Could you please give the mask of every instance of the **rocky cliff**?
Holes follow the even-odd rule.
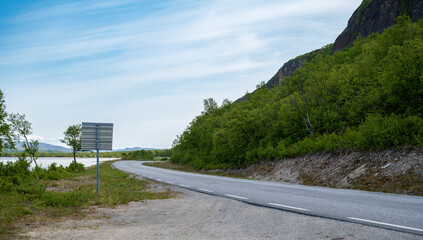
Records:
[[[271,88],[277,85],[279,85],[283,83],[283,81],[284,77],[289,76],[291,76],[295,70],[301,66],[302,66],[303,60],[300,58],[296,58],[294,59],[293,59],[284,64],[272,78],[266,83],[267,87]]]
[[[423,0],[374,0],[372,1],[364,1],[360,7],[354,12],[348,23],[347,27],[339,36],[336,40],[333,47],[333,51],[338,51],[350,45],[359,36],[365,37],[375,32],[382,33],[385,29],[394,25],[395,24],[395,20],[400,14],[409,14],[412,21],[416,21],[423,16]]]
[[[323,51],[328,50],[331,45],[329,45],[322,48],[303,55],[301,55],[285,63],[273,77],[266,83],[267,87],[271,88],[277,85],[283,84],[285,76],[292,76],[292,75],[297,68],[301,67],[303,63],[309,61],[315,57],[315,56]]]
[[[364,0],[360,7],[352,15],[345,30],[338,37],[333,45],[332,50],[337,51],[348,46],[359,36],[365,37],[375,32],[381,33],[386,28],[393,26],[397,17],[402,14],[409,14],[412,21],[416,21],[422,17],[423,17],[423,0]],[[302,66],[303,63],[312,59],[320,50],[316,50],[316,51],[300,56],[285,63],[278,71],[266,84],[270,88],[284,83],[284,78],[292,75],[296,69]],[[245,95],[243,98],[236,100],[238,101],[242,101],[246,100]]]

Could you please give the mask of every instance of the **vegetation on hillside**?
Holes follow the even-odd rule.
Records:
[[[271,89],[262,86],[256,91],[248,96],[248,100],[240,103],[226,103],[220,107],[207,101],[204,112],[193,120],[185,131],[175,140],[172,150],[172,161],[198,168],[210,169],[234,167],[241,167],[262,160],[273,160],[321,151],[333,151],[342,149],[359,150],[372,150],[407,145],[423,146],[423,20],[413,24],[407,16],[400,16],[393,27],[387,29],[381,34],[373,34],[366,38],[358,38],[351,47],[332,54],[328,51],[322,51],[294,73],[292,77],[286,79],[284,84]]]

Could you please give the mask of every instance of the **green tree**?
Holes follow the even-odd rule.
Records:
[[[225,107],[230,105],[231,104],[233,103],[228,99],[224,99],[222,102],[222,103],[221,107]]]
[[[0,156],[4,148],[5,149],[14,149],[14,146],[13,137],[10,131],[10,125],[6,122],[7,114],[5,108],[5,103],[3,95],[3,93],[0,89]]]
[[[25,119],[25,114],[22,115],[18,113],[16,114],[11,113],[8,119],[11,125],[13,134],[16,140],[19,141],[22,139],[24,140],[23,144],[24,150],[25,148],[24,153],[28,154],[30,158],[30,162],[34,162],[37,167],[38,167],[38,165],[36,161],[38,158],[36,155],[39,149],[39,144],[38,140],[32,140],[34,139],[29,140],[28,137],[32,134],[32,130],[31,123]]]
[[[213,98],[207,98],[209,99],[204,99],[204,109],[203,114],[209,114],[216,110],[218,108],[218,104],[216,102]]]
[[[82,129],[81,124],[75,124],[77,125],[72,125],[68,127],[68,128],[64,133],[64,137],[65,138],[60,141],[71,147],[74,159],[75,171],[76,172],[78,172],[76,159],[76,155],[80,150],[81,152],[81,133]]]

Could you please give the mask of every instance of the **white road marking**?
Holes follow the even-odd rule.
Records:
[[[409,227],[398,225],[386,223],[380,222],[369,220],[357,218],[352,217],[348,217],[348,219],[359,221],[365,222],[378,224],[388,226],[397,227],[399,228],[411,230],[423,232],[423,229],[421,229]]]
[[[199,189],[199,190],[207,192],[212,192],[214,191],[206,189],[200,188]]]
[[[281,207],[286,208],[297,210],[306,211],[310,211],[307,209],[301,208],[290,206],[280,204],[274,203],[268,203],[269,205]]]
[[[189,185],[179,184],[179,186],[189,188],[191,187]]]
[[[240,196],[229,194],[224,194],[227,196],[240,199],[247,200],[248,200],[248,198]]]
[[[174,184],[174,182],[168,181],[165,182],[169,184]]]

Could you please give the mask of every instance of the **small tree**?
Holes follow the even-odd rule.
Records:
[[[224,107],[229,105],[233,103],[228,99],[224,99],[222,103],[221,107]]]
[[[266,86],[266,85],[265,81],[264,81],[260,82],[260,83],[256,85],[256,90],[260,89],[265,86]]]
[[[64,139],[61,140],[62,143],[64,143],[72,148],[73,156],[74,158],[75,172],[78,172],[76,158],[76,153],[80,151],[81,151],[81,135],[82,129],[81,124],[76,124],[78,125],[73,125],[68,127],[68,128],[64,133]]]
[[[218,107],[218,105],[213,98],[207,98],[209,99],[204,99],[203,104],[204,102],[204,111],[201,113],[206,114],[207,114],[211,113],[217,109]]]
[[[4,149],[14,149],[13,135],[12,135],[11,131],[10,126],[6,121],[7,116],[5,103],[2,91],[0,89],[0,157],[3,150]]]
[[[35,163],[36,167],[38,167],[36,160],[39,158],[35,156],[39,149],[39,144],[38,140],[28,139],[28,136],[32,134],[32,130],[31,123],[25,119],[25,114],[21,115],[19,113],[15,114],[11,113],[8,119],[11,125],[13,134],[16,140],[20,142],[21,138],[22,139],[24,140],[23,145],[25,154],[26,152],[29,156],[31,161]]]

